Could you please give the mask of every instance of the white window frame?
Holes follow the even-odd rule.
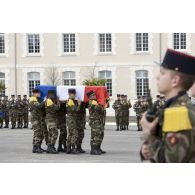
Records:
[[[191,54],[192,53],[191,46],[192,44],[191,39],[191,35],[190,33],[186,33],[186,49],[176,49],[174,50],[179,51]],[[174,49],[174,48],[173,33],[168,33],[167,36],[168,41],[166,42],[168,43],[167,46],[168,48],[173,49]]]
[[[38,86],[36,84],[36,82],[40,82],[38,83],[41,84],[40,74],[41,76],[40,72],[28,72],[27,75],[28,89],[28,93],[29,97],[33,94],[31,93],[30,95],[30,86],[29,88],[30,81],[33,81],[34,83],[34,87]],[[36,78],[30,79],[29,76],[30,73],[38,73],[39,75],[39,79],[34,79]]]
[[[94,36],[94,55],[98,55],[102,56],[107,55],[115,55],[116,53],[116,37],[115,33],[95,33]],[[112,43],[111,48],[111,52],[100,52],[100,45],[99,38],[99,34],[111,34],[111,45]]]
[[[44,56],[43,49],[44,51],[44,46],[43,41],[44,43],[43,34],[35,33],[25,33],[27,34],[23,34],[23,57],[40,57]],[[28,50],[28,35],[30,34],[39,34],[40,48],[40,52],[38,53],[29,53]]]
[[[103,79],[105,79],[106,81],[105,87],[107,88],[108,92],[110,92],[108,91],[111,90],[111,94],[109,93],[109,94],[112,98],[113,94],[113,84],[112,71],[108,70],[100,70],[102,71],[98,71],[98,78]],[[108,89],[107,86],[107,80],[112,80],[111,81],[111,86],[112,84],[111,88],[112,89]],[[111,77],[107,77],[106,73],[109,72],[111,73]],[[104,77],[102,77],[104,78],[100,77],[100,73],[103,72],[104,72]]]
[[[68,86],[76,86],[77,85],[76,72],[74,71],[63,71],[62,74],[62,81],[63,85]],[[69,85],[65,85],[65,82],[63,81],[68,80],[69,81]],[[69,74],[68,78],[66,78],[65,79],[64,74],[67,73]],[[75,77],[74,78],[70,76],[72,72],[73,74],[74,72]],[[71,81],[74,81],[75,83],[75,85],[71,85]]]
[[[57,39],[58,45],[58,56],[79,56],[80,54],[79,38],[79,37],[78,33],[63,33],[61,34],[62,33],[58,34],[58,41]],[[75,34],[75,52],[64,52],[64,34]]]
[[[131,35],[130,33],[130,54],[135,55],[148,55],[153,54],[153,35],[152,33],[148,33],[148,51],[136,51],[136,33],[132,33]]]
[[[172,36],[173,40],[173,49],[179,51],[186,51],[187,49],[187,34],[185,33],[174,33],[172,34],[173,38]],[[174,46],[175,42],[174,44],[174,35],[177,34],[179,35],[179,48],[177,49],[174,48],[175,44]],[[185,34],[186,41],[185,42],[185,49],[182,49],[181,46],[181,34]]]
[[[135,81],[136,89],[136,95],[139,96],[146,96],[147,95],[147,91],[144,95],[144,88],[145,90],[144,85],[144,79],[147,79],[148,83],[148,88],[149,86],[149,71],[147,70],[136,70],[135,73],[135,77],[136,83]],[[137,79],[141,79],[142,84],[141,87],[142,85],[141,94],[138,94],[138,90],[137,85],[138,87],[137,80]],[[145,78],[143,75],[139,77],[137,76],[137,72],[146,72],[147,76]]]
[[[9,47],[8,49],[9,44],[8,46],[9,39],[8,38],[8,34],[4,33],[0,33],[0,34],[4,35],[4,53],[0,53],[0,57],[8,57],[8,51]]]
[[[4,77],[1,78],[0,76],[0,82],[1,82],[6,86],[5,78],[5,74],[4,72],[0,72],[0,74],[3,74],[4,76]],[[0,95],[5,95],[6,93],[6,89],[1,92],[0,91]]]

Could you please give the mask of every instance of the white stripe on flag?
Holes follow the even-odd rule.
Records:
[[[69,96],[68,95],[68,89],[75,89],[76,91],[76,97],[77,101],[78,99],[82,101],[84,101],[85,86],[57,86],[57,95],[61,101],[66,100],[67,100]]]

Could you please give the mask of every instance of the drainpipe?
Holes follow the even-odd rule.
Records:
[[[15,80],[15,96],[17,96],[17,37],[15,36],[17,36],[15,32],[14,35],[14,66]]]
[[[162,33],[160,33],[159,46],[159,59],[160,57],[159,61],[161,65],[162,55]]]

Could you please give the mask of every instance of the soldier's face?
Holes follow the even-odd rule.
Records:
[[[34,96],[36,97],[40,97],[40,93],[35,93]]]
[[[191,88],[191,94],[194,98],[195,97],[195,81]]]
[[[71,99],[75,99],[76,94],[70,93],[69,96]]]
[[[157,88],[159,93],[166,94],[170,91],[172,90],[174,81],[173,82],[173,78],[170,70],[166,69],[162,67],[161,66],[160,71],[157,76],[156,78],[157,82]]]

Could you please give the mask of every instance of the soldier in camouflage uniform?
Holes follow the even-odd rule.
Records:
[[[85,152],[82,148],[82,144],[84,137],[84,132],[86,121],[86,104],[85,102],[81,102],[80,108],[78,112],[77,124],[78,132],[77,147],[77,152],[81,153],[85,153]]]
[[[9,128],[9,105],[8,96],[5,96],[3,102],[3,108],[5,115],[4,116],[4,120],[5,124],[4,128]]]
[[[137,122],[138,131],[141,131],[142,129],[140,124],[140,120],[145,109],[141,101],[141,97],[139,95],[137,99],[137,100],[134,105],[133,108],[136,114]]]
[[[74,89],[70,89],[68,90],[69,96],[69,98],[66,103],[67,117],[68,136],[67,141],[67,152],[65,153],[70,154],[70,153],[74,154],[78,154],[79,153],[76,148],[76,146],[78,142],[78,115],[80,108],[81,101],[75,100],[76,92],[76,90]]]
[[[183,53],[168,49],[162,62],[160,71],[156,78],[157,78],[157,83],[158,91],[164,94],[167,99],[163,110],[160,115],[151,122],[146,119],[146,114],[142,117],[141,123],[144,133],[144,142],[141,149],[141,155],[142,159],[146,160],[150,160],[151,162],[168,163],[180,163],[195,162],[195,108],[191,103],[189,98],[186,92],[193,84],[195,80],[195,57]]]
[[[103,140],[104,135],[103,132],[102,113],[104,112],[104,109],[102,105],[99,105],[96,99],[96,96],[94,91],[89,91],[87,94],[87,95],[89,98],[89,102],[88,106],[89,112],[89,125],[91,128],[91,150],[90,154],[95,155],[100,155],[104,153],[106,152],[101,149],[101,145]]]
[[[67,135],[66,120],[66,102],[64,101],[65,102],[60,102],[60,108],[57,113],[58,127],[59,131],[60,129],[60,134],[58,143],[58,147],[57,151],[60,152],[66,152],[66,147]]]
[[[129,115],[130,111],[129,110],[132,106],[130,100],[127,100],[127,95],[125,95],[124,100],[124,104],[123,105],[124,109],[123,113],[124,117],[124,130],[128,130],[129,128]]]
[[[40,91],[38,89],[34,89],[33,92],[33,96],[29,98],[29,110],[31,113],[31,121],[34,134],[33,135],[33,148],[32,152],[35,153],[43,153],[44,151],[41,147],[42,142],[44,137],[43,135],[43,131],[41,125],[42,114],[42,109],[44,105],[41,101],[40,98]]]
[[[0,97],[0,128],[4,127],[3,126],[4,115],[4,111],[3,104],[2,97]]]
[[[117,94],[117,98],[113,104],[112,107],[115,111],[115,116],[116,124],[117,128],[116,131],[119,131],[119,124],[120,126],[119,119],[119,113],[121,105],[121,103],[120,94]]]
[[[11,98],[9,102],[9,112],[11,123],[12,128],[13,130],[16,126],[16,121],[17,111],[17,107],[15,99],[15,95],[11,95]]]
[[[122,94],[121,97],[121,105],[119,111],[119,121],[120,131],[125,130],[125,119],[124,114],[125,110],[124,101],[125,95]]]
[[[58,137],[58,133],[57,118],[57,112],[59,111],[60,107],[60,103],[56,96],[56,92],[52,90],[49,90],[48,93],[48,95],[45,101],[45,111],[46,113],[45,120],[48,132],[48,144],[47,153],[55,154],[58,153],[55,147],[56,141]]]
[[[18,98],[16,102],[17,114],[17,128],[22,128],[23,126],[23,120],[24,110],[24,106],[23,102],[21,98],[21,95],[18,95]]]
[[[29,121],[28,118],[29,112],[28,108],[29,110],[28,105],[27,95],[23,95],[23,99],[22,100],[24,107],[23,116],[23,120],[24,128],[28,128]]]

